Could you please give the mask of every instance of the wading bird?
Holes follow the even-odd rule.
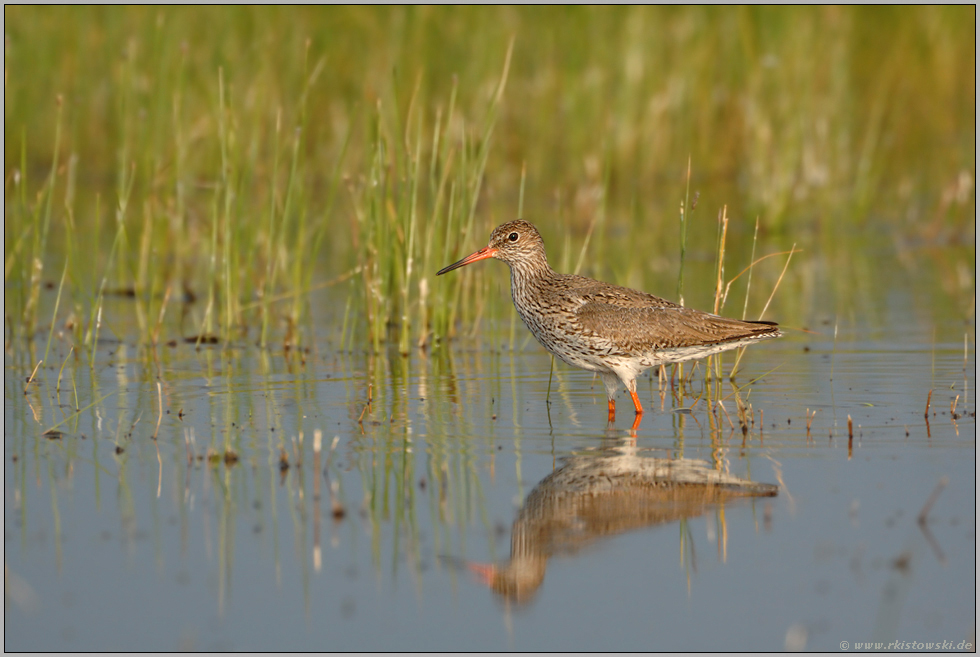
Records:
[[[615,395],[619,381],[629,390],[636,412],[635,429],[643,412],[636,390],[636,377],[649,367],[695,359],[781,335],[776,322],[746,321],[722,317],[682,306],[650,294],[580,276],[555,272],[548,264],[543,240],[534,225],[521,219],[498,226],[492,233],[487,246],[439,271],[437,276],[486,258],[497,258],[510,267],[512,299],[523,322],[545,348],[567,364],[599,373],[607,391],[609,423],[615,419]]]

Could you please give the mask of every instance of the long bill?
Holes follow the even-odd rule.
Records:
[[[487,246],[444,268],[437,272],[437,276],[467,265],[477,261],[493,257],[498,249]]]

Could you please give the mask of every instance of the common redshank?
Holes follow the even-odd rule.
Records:
[[[535,226],[526,221],[516,220],[498,226],[490,235],[489,245],[440,270],[437,276],[490,257],[501,260],[509,266],[511,274],[511,292],[516,309],[527,327],[544,347],[567,364],[598,373],[602,378],[607,394],[609,423],[615,419],[615,395],[619,381],[628,389],[635,407],[637,427],[643,409],[636,392],[636,377],[649,367],[695,359],[781,335],[776,323],[765,321],[744,321],[722,317],[682,306],[650,294],[576,275],[557,273],[549,266],[543,241]]]

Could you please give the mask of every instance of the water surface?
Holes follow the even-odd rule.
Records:
[[[264,352],[247,343],[228,349],[180,344],[152,352],[122,343],[103,343],[95,368],[73,367],[79,400],[99,401],[78,415],[67,374],[56,391],[57,368],[43,369],[24,394],[28,357],[8,354],[5,359],[5,452],[6,646],[8,650],[262,649],[267,650],[501,650],[836,649],[842,640],[973,640],[975,610],[975,368],[973,344],[954,341],[955,333],[897,326],[868,339],[868,328],[821,326],[752,348],[742,361],[737,394],[727,380],[706,386],[701,364],[684,388],[644,377],[639,392],[648,410],[634,433],[631,411],[607,427],[603,386],[588,373],[558,365],[549,381],[550,357],[533,341],[517,352],[506,348],[507,325],[484,341],[401,356],[340,353],[324,338],[318,353]],[[511,540],[537,497],[554,493],[549,474],[570,464],[596,473],[654,463],[686,463],[736,480],[779,486],[775,497],[625,498],[594,496],[593,509],[553,505],[535,517],[539,561],[521,588],[487,585],[490,563],[503,570],[512,559]],[[923,525],[916,519],[943,481]],[[738,405],[751,420],[743,434]],[[165,409],[154,441],[160,398]],[[922,414],[932,389],[928,426]]]

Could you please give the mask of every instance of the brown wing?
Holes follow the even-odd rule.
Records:
[[[678,304],[651,294],[620,286],[599,282],[589,278],[575,275],[565,275],[560,278],[560,283],[570,297],[575,297],[581,304],[592,302],[603,303],[616,308],[682,308]]]
[[[747,321],[725,318],[682,306],[653,295],[626,288],[599,283],[574,276],[572,293],[580,303],[574,313],[584,330],[604,337],[628,351],[716,344],[756,336],[760,337],[779,333],[775,323]]]

